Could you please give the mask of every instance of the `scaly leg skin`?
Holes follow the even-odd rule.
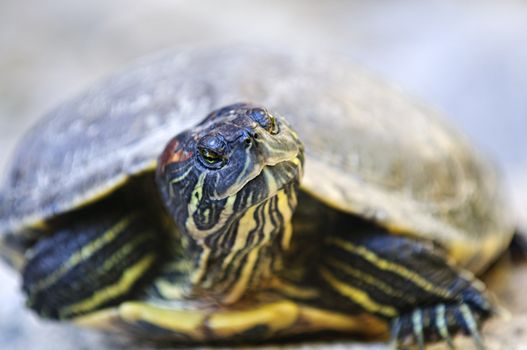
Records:
[[[493,314],[493,309],[486,296],[483,284],[470,273],[450,265],[442,255],[440,247],[405,236],[391,234],[384,229],[359,220],[349,220],[345,222],[338,222],[334,227],[337,234],[326,235],[324,252],[319,270],[319,285],[324,287],[326,307],[333,308],[352,313],[362,310],[383,318],[391,322],[393,346],[398,349],[414,348],[424,349],[427,344],[443,340],[451,348],[455,348],[452,339],[456,334],[461,333],[471,336],[478,349],[485,349],[479,330],[482,323]]]
[[[28,260],[23,269],[23,289],[27,295],[27,305],[43,317],[60,320],[69,319],[101,309],[116,305],[140,292],[144,284],[152,278],[160,253],[163,249],[160,240],[161,234],[150,221],[146,213],[139,211],[129,211],[117,205],[115,210],[105,207],[85,209],[82,214],[50,227],[28,252],[27,256]]]

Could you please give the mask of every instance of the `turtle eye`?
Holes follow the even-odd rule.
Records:
[[[263,109],[261,108],[253,108],[249,113],[252,119],[265,129],[272,134],[278,133],[278,126],[275,117]]]
[[[200,140],[198,144],[199,158],[202,164],[208,167],[217,169],[224,165],[226,158],[225,159],[226,143],[222,138],[218,136],[206,136]]]
[[[213,165],[223,160],[223,157],[220,155],[211,150],[203,148],[200,148],[199,150],[201,157],[204,161],[206,164]]]

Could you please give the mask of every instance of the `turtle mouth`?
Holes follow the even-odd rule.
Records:
[[[303,175],[303,159],[302,152],[298,152],[294,157],[283,160],[269,162],[254,170],[223,193],[216,193],[210,198],[214,200],[221,200],[237,194],[246,189],[251,192],[265,194],[254,197],[261,198],[262,202],[276,195],[278,192],[292,183],[300,180]]]
[[[273,196],[285,187],[294,182],[300,180],[303,175],[303,163],[299,154],[295,158],[277,163],[264,166],[259,176],[263,177],[267,186],[269,197]]]

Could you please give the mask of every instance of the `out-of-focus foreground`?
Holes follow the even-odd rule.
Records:
[[[527,74],[527,3],[520,1],[401,1],[396,3],[387,1],[366,2],[350,1],[244,1],[240,0],[191,2],[154,0],[150,1],[129,0],[74,2],[64,0],[24,1],[4,0],[0,4],[0,168],[5,169],[17,138],[45,111],[137,57],[160,50],[185,45],[216,43],[259,43],[298,46],[314,50],[337,51],[348,55],[444,112],[480,147],[498,161],[506,176],[519,223],[527,228]],[[0,269],[0,349],[105,349],[130,347],[95,333],[40,321],[24,308],[17,276],[2,265]],[[490,349],[527,349],[527,299],[523,297],[527,282],[527,265],[510,268],[504,266],[494,269],[486,278],[494,292],[511,314],[510,320],[494,319],[484,328]],[[383,344],[340,343],[332,344],[306,344],[290,346],[301,348],[326,348],[385,349]],[[463,342],[461,348],[470,348],[470,342]]]

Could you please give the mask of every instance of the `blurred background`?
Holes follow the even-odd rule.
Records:
[[[4,170],[18,137],[43,113],[58,103],[80,92],[92,83],[143,55],[180,46],[213,43],[264,43],[343,53],[441,111],[502,168],[519,223],[527,227],[527,1],[447,1],[353,1],[279,0],[255,1],[231,0],[224,1],[134,0],[94,0],[79,2],[64,0],[1,0],[0,5],[0,170]],[[0,349],[106,349],[126,347],[113,338],[109,340],[96,334],[39,321],[24,309],[17,275],[0,266]],[[495,320],[486,327],[490,349],[527,349],[527,303],[522,294],[527,286],[527,267],[521,266],[489,274],[488,278],[494,291],[512,313],[509,320]],[[363,349],[362,344],[318,344],[322,347]],[[370,344],[363,348],[383,350],[382,344]]]

